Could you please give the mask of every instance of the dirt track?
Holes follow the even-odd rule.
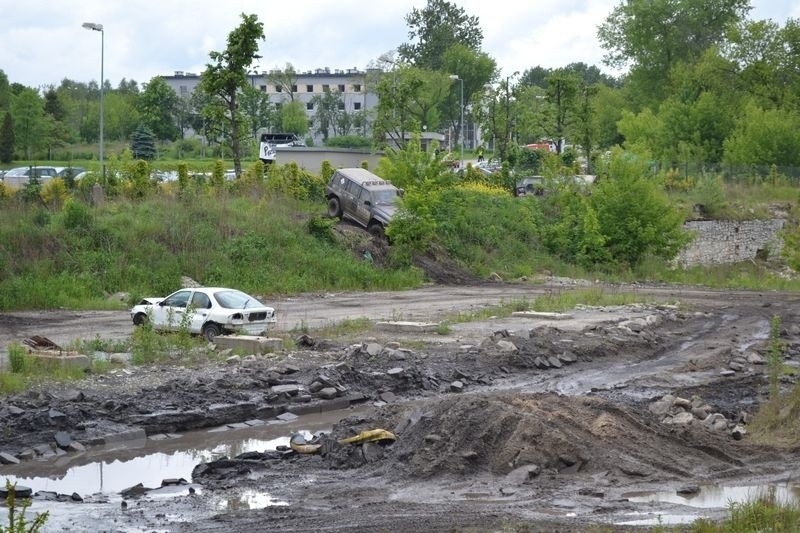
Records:
[[[253,455],[201,469],[193,481],[204,486],[203,496],[140,500],[134,513],[108,509],[93,525],[100,528],[181,531],[397,531],[486,530],[520,526],[538,530],[584,530],[594,524],[616,524],[632,513],[686,514],[686,507],[660,503],[644,507],[628,502],[628,493],[707,484],[748,485],[784,481],[798,474],[800,451],[763,448],[733,437],[731,430],[755,411],[765,392],[764,366],[754,356],[766,353],[770,319],[781,316],[788,363],[800,361],[799,297],[793,294],[686,290],[636,286],[604,289],[636,291],[649,306],[574,310],[570,319],[509,318],[454,324],[447,335],[370,334],[363,339],[315,339],[317,345],[235,367],[142,369],[82,385],[80,402],[53,388],[46,394],[5,399],[0,408],[6,431],[0,441],[0,451],[16,452],[31,440],[44,439],[57,428],[42,427],[40,414],[54,408],[67,414],[71,434],[79,441],[90,421],[145,426],[147,434],[220,424],[214,417],[157,416],[168,405],[172,413],[196,413],[206,406],[245,400],[263,409],[277,402],[293,404],[297,398],[271,398],[267,392],[274,384],[292,382],[309,391],[321,377],[378,405],[370,413],[342,421],[334,430],[335,439],[380,426],[398,434],[394,445],[328,446],[324,455]],[[351,318],[425,320],[570,288],[570,284],[541,286],[495,284],[476,287],[434,287],[401,293],[320,295],[273,302],[282,318],[278,328],[285,332],[301,325],[313,329]],[[0,316],[0,346],[35,333],[62,344],[76,338],[109,338],[130,334],[129,317],[124,313],[14,313]],[[248,490],[266,491],[290,505],[215,514],[207,505],[211,498]],[[667,393],[692,402],[691,410],[676,403],[657,410],[655,403]],[[722,425],[713,430],[704,423],[705,412],[722,416]],[[741,370],[730,372],[731,364],[750,356]],[[291,380],[279,373],[282,364],[292,365]],[[724,512],[717,508],[704,513],[717,518]],[[25,411],[11,416],[9,405]],[[254,417],[249,411],[239,421]]]

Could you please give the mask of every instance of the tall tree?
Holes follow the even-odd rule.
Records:
[[[464,9],[446,0],[428,0],[426,6],[422,9],[415,8],[404,18],[409,28],[409,38],[415,42],[401,44],[397,49],[400,57],[418,67],[434,70],[441,70],[443,54],[455,44],[459,43],[474,51],[479,51],[483,40],[483,34],[477,17],[467,15]]]
[[[455,80],[451,85],[450,97],[445,101],[441,115],[448,118],[459,143],[464,143],[466,139],[461,139],[460,135],[462,131],[466,132],[466,125],[461,124],[462,117],[467,122],[469,118],[468,110],[473,108],[472,101],[473,94],[482,94],[484,86],[494,77],[496,69],[496,62],[486,53],[473,50],[460,43],[456,43],[445,51],[442,58],[442,70],[449,75],[456,75],[461,81]],[[463,84],[463,100],[461,96],[462,82]]]
[[[11,163],[13,159],[15,144],[15,136],[14,132],[13,119],[10,112],[6,110],[1,128],[0,129],[0,162],[7,164]]]
[[[256,14],[248,15],[241,13],[242,23],[228,35],[226,49],[222,52],[212,51],[209,55],[212,63],[207,64],[198,88],[203,92],[222,103],[226,109],[228,125],[227,131],[230,141],[235,173],[237,177],[241,175],[241,147],[242,121],[238,100],[239,93],[248,85],[247,70],[257,58],[261,58],[258,54],[258,41],[264,39],[263,23],[259,22]]]
[[[284,103],[280,108],[281,130],[285,132],[294,133],[302,138],[308,131],[308,119],[306,114],[305,105],[298,101]]]
[[[44,103],[37,91],[29,88],[24,88],[21,92],[12,99],[11,106],[11,112],[14,118],[14,128],[17,146],[24,154],[27,159],[31,159],[34,150],[40,148],[46,144],[47,128],[48,124],[45,118]]]
[[[178,112],[178,104],[179,96],[166,82],[162,77],[156,76],[144,85],[144,89],[138,99],[138,107],[142,123],[161,141],[174,140],[179,136],[179,130],[175,123],[175,118]]]
[[[294,101],[297,84],[297,72],[291,63],[286,63],[284,70],[271,71],[265,78],[275,85],[281,93],[287,96],[290,101]]]
[[[598,29],[598,37],[603,48],[607,51],[604,61],[608,65],[619,68],[630,66],[631,81],[640,85],[640,94],[645,103],[658,102],[664,95],[662,82],[676,63],[693,63],[710,47],[723,41],[727,30],[734,24],[742,20],[749,10],[749,0],[625,0],[615,7]]]

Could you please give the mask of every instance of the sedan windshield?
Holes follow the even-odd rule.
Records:
[[[240,309],[256,307],[263,307],[263,304],[253,297],[240,291],[232,290],[226,290],[224,291],[218,291],[214,293],[214,297],[220,306],[227,309]]]

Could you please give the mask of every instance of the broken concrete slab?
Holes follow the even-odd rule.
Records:
[[[376,329],[388,332],[411,333],[427,333],[436,332],[440,326],[440,323],[426,322],[400,321],[384,321],[376,323]]]
[[[265,354],[280,351],[283,347],[283,340],[279,338],[275,338],[260,336],[236,335],[226,335],[222,336],[217,336],[214,341],[218,348],[244,352],[248,354]]]
[[[528,311],[519,311],[515,312],[512,312],[511,317],[528,318],[533,318],[549,320],[565,320],[573,318],[573,315],[569,313],[547,312]]]

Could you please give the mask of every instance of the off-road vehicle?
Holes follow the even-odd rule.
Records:
[[[326,197],[328,204],[328,212],[330,216],[350,220],[367,229],[371,235],[382,238],[385,234],[385,229],[397,209],[396,202],[397,198],[402,195],[402,191],[389,182],[362,168],[344,168],[336,171],[331,178],[326,188]]]

